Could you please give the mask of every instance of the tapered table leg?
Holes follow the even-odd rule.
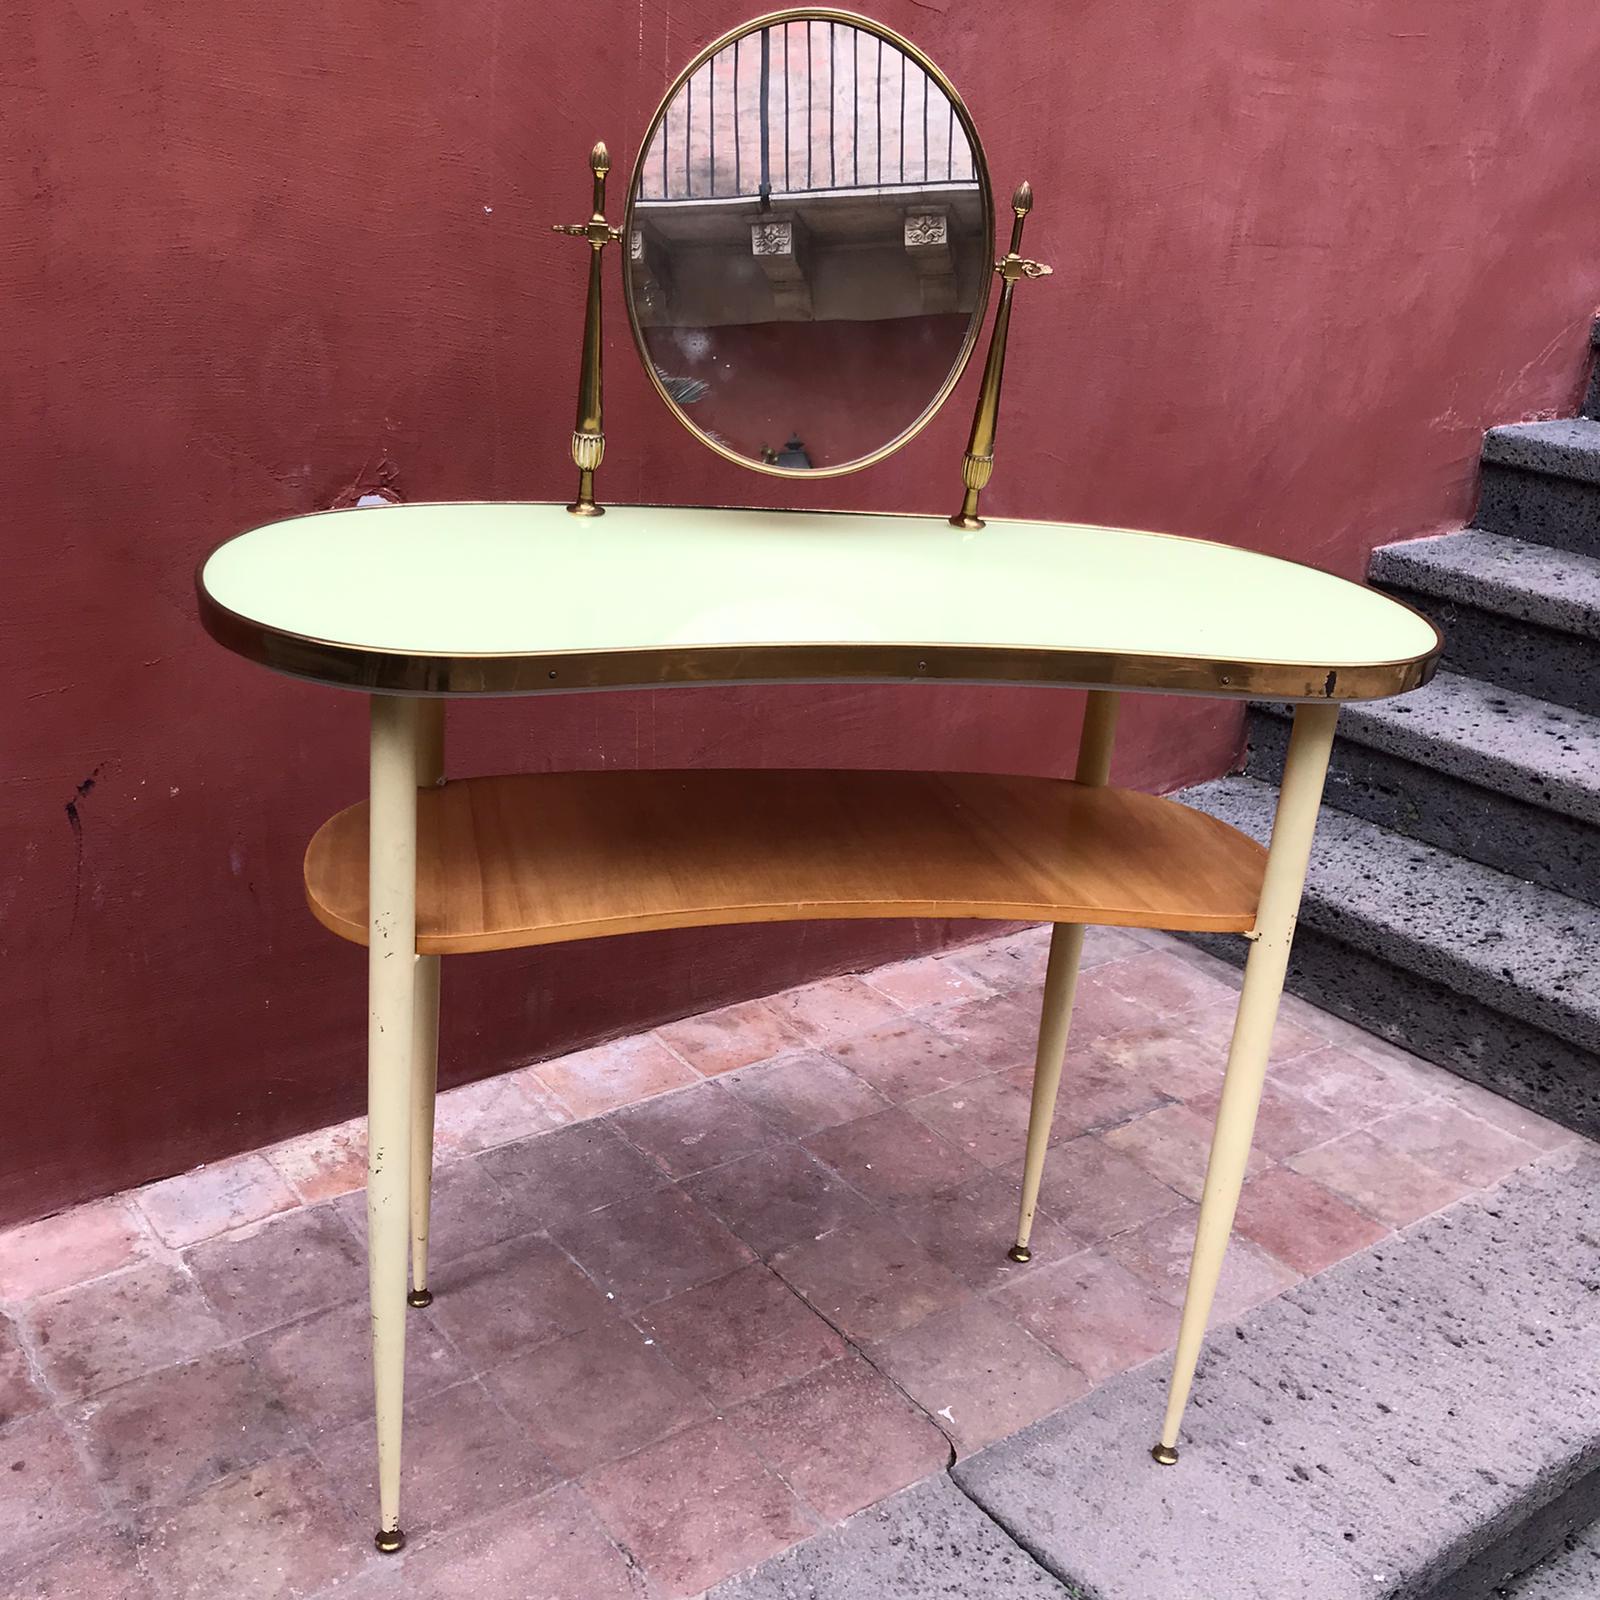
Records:
[[[1052,930],[1035,1063],[1022,1185],[1017,1241],[1007,1255],[1021,1264],[1031,1260],[1030,1241],[1065,1054],[1085,932],[1080,924],[1055,924]],[[1093,691],[1088,696],[1075,773],[1076,782],[1103,786],[1108,779],[1119,701],[1112,691]]]
[[[1258,911],[1238,1006],[1201,1203],[1164,1424],[1153,1455],[1163,1466],[1176,1463],[1180,1428],[1229,1239],[1246,1168],[1338,714],[1337,705],[1320,703],[1298,706],[1286,758]]]
[[[411,1055],[414,1032],[417,701],[376,695],[372,698],[369,821],[368,1260],[377,1431],[380,1519],[375,1541],[381,1552],[398,1551],[405,1542],[399,1524],[399,1504],[409,1226],[409,1173],[411,1153]]]
[[[431,1304],[428,1265],[437,1069],[441,957],[417,955],[411,1071],[412,1096],[410,1166],[411,1287],[407,1303],[419,1309]],[[416,784],[420,790],[443,782],[444,700],[417,701]]]

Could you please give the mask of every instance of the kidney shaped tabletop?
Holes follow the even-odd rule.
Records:
[[[286,519],[232,538],[207,557],[197,577],[203,623],[223,645],[267,667],[332,685],[391,693],[507,694],[707,682],[946,681],[1065,685],[1292,699],[1375,699],[1414,688],[1430,677],[1442,643],[1426,619],[1377,591],[1306,566],[1213,542],[1163,534],[1062,523],[995,519],[971,532],[931,516],[614,506],[601,518],[576,518],[554,503],[439,503],[352,509]]]

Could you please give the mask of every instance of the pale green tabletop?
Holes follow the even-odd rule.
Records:
[[[1305,566],[1206,541],[1084,525],[993,519],[982,531],[959,531],[938,517],[611,506],[603,519],[574,519],[558,504],[413,504],[324,513],[270,524],[227,541],[204,562],[197,577],[205,626],[226,646],[269,667],[333,685],[397,693],[520,693],[713,681],[790,682],[845,680],[1011,682],[1332,700],[1375,698],[1413,688],[1430,676],[1441,642],[1426,619],[1376,591]]]

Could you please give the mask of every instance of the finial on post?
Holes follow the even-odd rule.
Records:
[[[606,245],[620,240],[620,231],[608,224],[605,214],[605,186],[612,159],[602,140],[594,145],[588,158],[593,180],[592,213],[588,223],[575,225],[553,224],[553,231],[585,239],[591,247],[587,299],[576,418],[571,441],[571,458],[579,470],[579,486],[575,501],[566,508],[574,515],[599,516],[605,511],[593,498],[594,473],[603,459],[605,442],[603,429],[601,253]]]
[[[1014,287],[1020,277],[1036,278],[1051,274],[1051,267],[1021,257],[1024,223],[1034,204],[1032,185],[1024,180],[1014,191],[1011,204],[1014,220],[1007,254],[993,268],[1002,277],[1003,287],[963,465],[964,496],[959,511],[948,519],[952,526],[965,529],[980,529],[986,525],[978,513],[980,494],[992,476],[999,404]]]

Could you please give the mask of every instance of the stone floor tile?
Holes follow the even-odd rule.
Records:
[[[32,1549],[63,1538],[100,1517],[101,1505],[93,1483],[80,1461],[61,1419],[52,1413],[41,1413],[21,1419],[0,1433],[0,1580],[4,1580],[7,1565]]]
[[[951,1456],[946,1437],[892,1383],[858,1355],[852,1355],[727,1413],[728,1424],[829,1524],[945,1467]]]
[[[788,1146],[748,1156],[685,1182],[684,1187],[764,1259],[797,1240],[815,1237],[862,1213],[867,1204],[855,1190],[799,1146]]]
[[[393,1568],[392,1590],[380,1582],[373,1586],[372,1595],[392,1593],[407,1600],[648,1600],[642,1570],[609,1539],[587,1500],[575,1486],[563,1485],[406,1552],[403,1564]]]
[[[1179,1195],[1126,1156],[1111,1148],[1100,1135],[1084,1135],[1056,1146],[1047,1153],[1040,1191],[1041,1204],[1076,1236],[1092,1243],[1140,1225],[1182,1203]],[[1022,1162],[1007,1171],[1020,1186]]]
[[[688,1600],[724,1577],[753,1566],[815,1532],[818,1525],[785,1484],[721,1421],[710,1421],[587,1474],[580,1487],[611,1534],[647,1573],[651,1592],[661,1600]]]
[[[1031,1105],[1031,1068],[1024,1072],[994,1072],[907,1102],[905,1109],[985,1169],[1001,1168],[1015,1163],[1024,1150]],[[1063,1109],[1058,1098],[1057,1118]],[[1057,1119],[1052,1128],[1062,1126]]]
[[[639,1035],[611,1041],[567,1056],[538,1064],[534,1069],[537,1077],[578,1118],[587,1118],[696,1081],[699,1074],[654,1035]]]
[[[378,1557],[372,1553],[370,1540],[339,1504],[319,1466],[305,1455],[296,1452],[220,1482],[161,1518],[142,1545],[141,1555],[163,1600],[206,1600],[226,1596],[230,1600],[305,1600],[342,1584]]]
[[[968,1297],[967,1287],[931,1257],[887,1217],[868,1216],[787,1248],[772,1258],[772,1269],[849,1339],[859,1342],[881,1339],[917,1323],[935,1311]]]
[[[0,1301],[19,1302],[70,1287],[134,1263],[150,1253],[151,1243],[126,1199],[114,1198],[80,1206],[47,1218],[0,1232]]]
[[[484,1383],[517,1426],[565,1477],[577,1475],[713,1415],[712,1403],[641,1333],[619,1319],[540,1348],[485,1375]]]
[[[572,1121],[571,1113],[530,1067],[446,1090],[438,1095],[435,1110],[434,1146],[436,1161],[478,1152],[558,1128]]]
[[[1346,1118],[1269,1078],[1263,1088],[1252,1140],[1253,1149],[1280,1161],[1349,1130],[1350,1124]],[[1194,1098],[1191,1104],[1194,1111],[1214,1123],[1220,1102],[1220,1091]]]
[[[1402,1228],[1436,1211],[1467,1193],[1470,1186],[1431,1169],[1365,1131],[1357,1131],[1290,1158],[1289,1167],[1325,1185],[1377,1220],[1392,1228]]]
[[[871,1349],[872,1360],[924,1410],[938,1421],[963,1456],[1017,1430],[1085,1393],[1091,1385],[1085,1375],[1038,1342],[991,1299],[978,1299],[938,1313],[917,1326]]]
[[[294,1319],[314,1309],[367,1294],[365,1256],[331,1204],[291,1212],[194,1247],[186,1253],[186,1261],[231,1338],[240,1338]]]
[[[920,957],[882,967],[864,975],[865,981],[908,1011],[927,1005],[958,1003],[962,1001],[985,997],[992,992],[988,984],[942,955]]]
[[[32,1327],[38,1362],[55,1392],[69,1399],[86,1396],[179,1361],[190,1359],[224,1341],[226,1331],[192,1278],[175,1266],[152,1261],[34,1301],[24,1318]]]
[[[831,1052],[838,1061],[892,1103],[898,1103],[963,1082],[973,1075],[968,1053],[960,1043],[936,1031],[923,1020],[907,1017],[875,1027],[831,1047]]]
[[[365,1293],[359,1299],[318,1311],[298,1321],[264,1332],[246,1341],[245,1348],[288,1411],[292,1420],[309,1436],[369,1416],[373,1407],[373,1386],[370,1359],[370,1319]],[[469,1377],[469,1366],[440,1333],[429,1311],[409,1310],[407,1320],[406,1359],[406,1396],[414,1400]]]
[[[1441,1089],[1442,1096],[1497,1128],[1527,1142],[1542,1151],[1550,1151],[1581,1143],[1581,1137],[1573,1131],[1467,1080],[1451,1078]]]
[[[806,1137],[804,1146],[870,1199],[890,1203],[924,1199],[960,1186],[985,1170],[974,1157],[942,1137],[904,1108],[891,1108]]]
[[[1036,1209],[1031,1235],[1033,1261],[1029,1264],[1014,1263],[1007,1253],[1015,1242],[1020,1210],[1020,1185],[1013,1175],[991,1171],[953,1191],[891,1208],[894,1219],[932,1258],[972,1288],[985,1289],[1009,1282],[1049,1260],[1060,1260],[1084,1247],[1051,1213]]]
[[[1441,1093],[1458,1080],[1448,1069],[1418,1056],[1393,1043],[1329,1013],[1320,1011],[1295,997],[1285,997],[1284,1006],[1288,1008],[1292,999],[1301,1009],[1294,1014],[1297,1021],[1304,1016],[1306,1026],[1326,1036],[1330,1044],[1364,1057],[1392,1081],[1409,1087],[1411,1100],[1430,1098]]]
[[[1119,1072],[1163,1095],[1182,1101],[1220,1088],[1223,1078],[1224,1053],[1205,1041],[1180,1018],[1159,1019],[1095,1041],[1086,1051],[1102,1072]],[[1069,1044],[1070,1059],[1081,1059]]]
[[[782,1136],[726,1087],[740,1074],[734,1073],[718,1079],[706,1080],[612,1114],[609,1123],[672,1178],[689,1176],[779,1142]]]
[[[1086,928],[1079,968],[1086,971],[1136,954],[1145,949],[1174,949],[1180,952],[1187,948],[1182,942],[1152,930],[1101,925],[1092,925]]]
[[[723,1275],[753,1259],[751,1249],[681,1189],[670,1188],[619,1202],[603,1210],[562,1224],[551,1231],[555,1240],[623,1312],[630,1312]]]
[[[996,1303],[1016,1318],[1035,1337],[1080,1370],[1096,1384],[1169,1348],[1176,1336],[1178,1312],[1152,1288],[1098,1248],[1045,1267],[996,1292]]]
[[[435,1272],[447,1262],[533,1229],[521,1198],[496,1182],[485,1164],[495,1151],[488,1156],[467,1158],[438,1166],[434,1172],[430,1209],[429,1270]],[[333,1204],[362,1251],[366,1248],[367,1198],[364,1191],[342,1197]]]
[[[1153,1012],[1150,1005],[1113,987],[1106,977],[1114,963],[1082,973],[1076,989],[1070,1031],[1071,1046],[1083,1049],[1098,1040],[1134,1027],[1144,1026],[1151,1020]]]
[[[113,1502],[134,1509],[183,1501],[218,1480],[289,1450],[299,1441],[280,1398],[241,1348],[232,1347],[133,1381],[76,1407],[72,1416],[97,1479]]]
[[[1388,1236],[1388,1229],[1345,1202],[1321,1184],[1288,1168],[1276,1167],[1245,1183],[1233,1227],[1236,1233],[1255,1242],[1304,1275],[1311,1276]]]
[[[1243,969],[1191,943],[1186,938],[1171,934],[1146,931],[1144,936],[1151,941],[1153,947],[1166,950],[1202,972],[1230,991],[1236,997],[1242,987]]]
[[[262,1154],[253,1152],[207,1165],[134,1191],[133,1197],[159,1238],[170,1247],[181,1248],[296,1206],[300,1199]]]
[[[1237,995],[1181,1014],[1184,1024],[1193,1031],[1207,1055],[1220,1072],[1225,1066],[1236,1020]],[[1325,1041],[1321,1033],[1292,1014],[1288,1003],[1293,997],[1285,996],[1274,1028],[1268,1062],[1274,1067],[1324,1047]],[[1323,1014],[1311,1012],[1313,1018]]]
[[[1103,1249],[1175,1308],[1182,1308],[1193,1250],[1198,1207],[1187,1205],[1108,1242]],[[1228,1245],[1211,1312],[1212,1324],[1230,1321],[1301,1282],[1301,1274],[1247,1238],[1235,1236]]]
[[[837,1060],[817,1051],[799,1051],[728,1073],[722,1080],[746,1106],[786,1134],[799,1137],[888,1108],[889,1101]]]
[[[474,1370],[482,1371],[549,1340],[584,1329],[606,1320],[613,1314],[604,1296],[553,1243],[544,1237],[524,1236],[442,1264],[432,1273],[434,1300],[430,1315]]]
[[[525,1230],[542,1230],[663,1185],[663,1172],[605,1121],[589,1121],[495,1149],[478,1159],[509,1197]]]
[[[952,1059],[951,1068],[958,1083],[1000,1071],[1032,1066],[1035,1057],[1040,1017],[1040,999],[1037,990],[1002,992],[992,998],[929,1010],[923,1019],[960,1048],[963,1056]]]
[[[1340,1045],[1329,1045],[1307,1052],[1271,1069],[1271,1081],[1308,1099],[1342,1118],[1348,1131],[1426,1098],[1414,1081],[1386,1072],[1376,1060]]]
[[[798,1048],[802,1042],[800,1033],[785,1022],[765,999],[755,999],[687,1018],[656,1028],[656,1036],[703,1076],[714,1076]]]
[[[366,1121],[364,1115],[327,1128],[313,1130],[271,1146],[262,1152],[304,1203],[315,1204],[364,1188],[367,1176],[366,1145]]]
[[[1166,1103],[1167,1097],[1158,1087],[1119,1066],[1109,1064],[1089,1047],[1075,1053],[1070,1050],[1060,1081],[1053,1134],[1057,1138],[1116,1125]],[[1031,1067],[1012,1073],[1013,1079],[1031,1095],[1034,1072]]]
[[[452,1528],[555,1486],[561,1476],[522,1422],[506,1415],[476,1379],[406,1403],[400,1498],[401,1524],[411,1538]],[[318,1439],[314,1449],[356,1527],[378,1525],[376,1430],[371,1417]]]
[[[1210,1005],[1237,1005],[1235,989],[1168,947],[1146,950],[1094,968],[1095,982],[1104,984],[1156,1014],[1169,1017]]]
[[[1410,1107],[1372,1124],[1369,1131],[1386,1145],[1405,1152],[1429,1168],[1459,1182],[1479,1188],[1493,1184],[1539,1154],[1535,1146],[1483,1120],[1453,1102],[1435,1100]]]
[[[20,1418],[48,1406],[49,1398],[34,1372],[21,1342],[17,1328],[11,1319],[0,1313],[0,1430]]]
[[[7,1556],[0,1556],[0,1583],[9,1600],[154,1600],[154,1592],[139,1565],[139,1557],[132,1534],[97,1526],[91,1533],[79,1535],[25,1558],[15,1567],[9,1566]]]
[[[847,1348],[840,1336],[764,1264],[755,1263],[654,1305],[636,1319],[644,1336],[719,1406],[735,1404],[782,1385],[842,1356]]]
[[[966,946],[951,952],[943,958],[1000,993],[1019,989],[1037,991],[1043,983],[1046,971],[1050,934],[1047,926],[1028,928],[1014,935]],[[1112,932],[1095,928],[1091,933]]]
[[[768,1003],[784,1022],[809,1043],[823,1048],[904,1015],[900,1006],[857,976],[846,975],[798,987],[770,997]]]
[[[1214,1114],[1206,1117],[1185,1104],[1165,1105],[1118,1127],[1106,1130],[1101,1136],[1104,1142],[1184,1197],[1198,1201],[1202,1192],[1214,1125]],[[1262,1172],[1272,1163],[1258,1147],[1251,1154],[1247,1171]]]

